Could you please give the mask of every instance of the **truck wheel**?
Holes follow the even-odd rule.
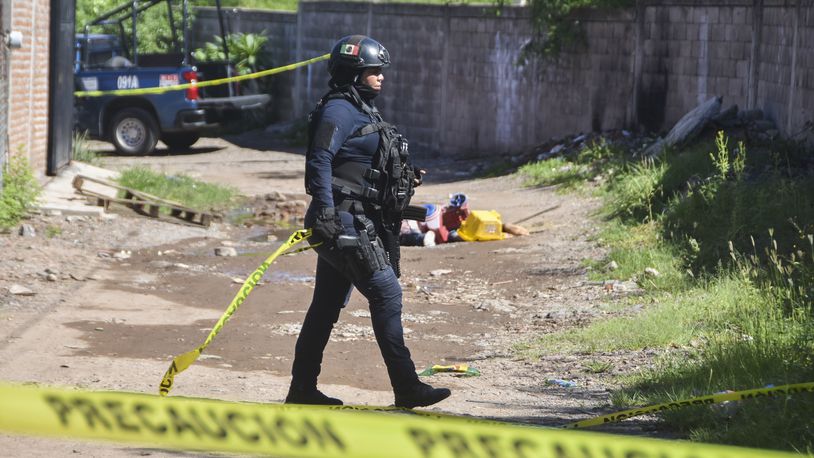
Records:
[[[146,155],[151,153],[154,149],[158,140],[157,137],[157,123],[151,114],[145,110],[140,108],[125,108],[115,113],[111,121],[110,128],[110,132],[111,140],[119,153],[125,155]]]
[[[163,134],[161,139],[171,150],[186,150],[199,140],[200,134],[196,132],[169,132]]]

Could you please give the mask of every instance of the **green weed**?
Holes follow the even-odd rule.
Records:
[[[573,191],[582,187],[589,175],[589,168],[584,165],[571,162],[564,158],[560,157],[528,164],[521,167],[518,171],[524,178],[524,183],[528,186],[546,186],[559,185],[559,190],[566,191]]]
[[[88,132],[75,132],[73,136],[72,159],[78,161],[94,165],[99,165],[101,161],[97,153],[90,148]]]
[[[155,172],[143,167],[134,167],[123,171],[118,182],[123,186],[146,192],[161,198],[177,202],[192,208],[204,210],[221,210],[227,208],[236,198],[238,191],[233,188],[215,184],[203,182],[192,178],[186,175],[167,175]]]
[[[58,236],[62,234],[62,230],[61,227],[54,225],[48,225],[46,228],[45,233],[48,238],[53,238]]]
[[[609,362],[603,361],[593,360],[589,360],[583,364],[583,367],[586,372],[594,374],[606,373],[613,369],[613,364]]]
[[[0,188],[0,228],[5,229],[15,226],[35,203],[41,191],[41,187],[35,178],[28,161],[22,154],[12,155],[2,171],[2,188]]]

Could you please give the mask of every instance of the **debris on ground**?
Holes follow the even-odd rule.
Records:
[[[8,292],[13,295],[20,296],[32,296],[36,294],[35,292],[28,288],[24,286],[17,284],[13,284],[8,288]]]
[[[547,379],[545,384],[552,385],[553,385],[565,388],[573,388],[577,386],[577,383],[573,381],[560,379]]]
[[[666,148],[679,147],[696,138],[703,130],[706,125],[716,116],[720,113],[723,98],[719,96],[711,98],[686,114],[670,131],[664,139],[660,139],[646,149],[643,153],[643,157],[655,157],[661,154]]]
[[[431,376],[440,373],[450,373],[457,374],[461,376],[480,376],[481,372],[477,369],[466,364],[460,364],[456,365],[434,365],[417,374],[420,376]]]

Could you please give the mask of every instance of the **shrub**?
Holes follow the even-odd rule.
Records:
[[[41,191],[39,184],[33,174],[27,159],[18,155],[12,157],[2,170],[3,186],[0,190],[0,228],[7,229],[14,226],[20,221],[35,202]]]

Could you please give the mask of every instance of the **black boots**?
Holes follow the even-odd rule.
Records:
[[[409,388],[395,391],[395,406],[410,409],[416,407],[423,407],[432,405],[445,399],[451,395],[451,391],[446,388],[436,388],[418,381],[419,383]]]
[[[341,400],[327,396],[315,388],[307,389],[291,386],[285,400],[285,404],[298,404],[321,405],[344,405]]]

